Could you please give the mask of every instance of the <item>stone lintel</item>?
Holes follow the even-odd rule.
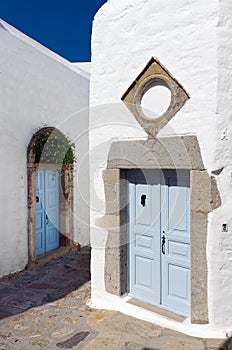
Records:
[[[204,170],[204,166],[202,160],[197,138],[194,136],[184,136],[178,137],[150,138],[146,140],[126,141],[121,141],[113,142],[110,148],[108,159],[107,168],[112,169],[132,169],[136,168],[153,169],[175,169]]]

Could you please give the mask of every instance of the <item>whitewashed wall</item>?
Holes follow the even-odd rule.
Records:
[[[232,103],[232,36],[232,20],[230,14],[232,10],[232,3],[228,0],[219,1],[217,32],[218,43],[217,60],[218,65],[217,92],[216,131],[216,146],[214,158],[214,169],[224,168],[217,178],[218,185],[221,193],[223,205],[212,214],[209,227],[208,242],[209,274],[209,281],[210,311],[211,321],[217,324],[225,324],[232,329],[232,304],[229,295],[232,288],[232,185],[232,111],[231,107]],[[223,223],[228,223],[228,232],[223,233],[221,227]]]
[[[200,146],[205,167],[209,172],[224,167],[223,171],[216,177],[223,205],[209,215],[207,253],[209,277],[208,283],[209,297],[209,312],[210,326],[219,328],[232,327],[232,306],[230,292],[232,288],[232,169],[231,163],[232,111],[231,107],[232,83],[231,75],[232,67],[232,35],[231,2],[227,0],[196,1],[184,0],[171,1],[167,0],[109,0],[96,15],[93,23],[92,44],[92,72],[90,90],[90,102],[91,106],[90,121],[90,180],[93,187],[91,191],[91,235],[93,248],[92,261],[92,277],[93,303],[104,306],[109,297],[104,288],[104,246],[107,232],[96,227],[95,218],[104,215],[104,191],[101,174],[102,169],[106,167],[107,152],[112,139],[139,138],[147,136],[120,100],[121,96],[141,71],[152,56],[156,56],[183,85],[192,97],[161,132],[159,136],[176,134],[180,135],[193,134],[197,136]],[[229,223],[229,233],[222,233],[222,223]]]
[[[75,225],[74,239],[82,245],[89,244],[88,156],[88,110],[89,78],[88,74],[27,37],[2,21],[0,25],[0,144],[0,161],[1,165],[0,180],[0,210],[1,228],[0,235],[1,239],[0,248],[0,276],[23,269],[27,263],[28,255],[27,210],[27,148],[31,138],[36,131],[46,125],[58,128],[76,144],[76,155],[77,159],[75,175],[74,221]]]

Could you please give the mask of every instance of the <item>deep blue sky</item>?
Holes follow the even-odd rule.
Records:
[[[24,33],[65,58],[72,62],[83,61],[90,61],[90,44],[92,19],[97,11],[107,0],[0,0],[0,17],[7,22]]]

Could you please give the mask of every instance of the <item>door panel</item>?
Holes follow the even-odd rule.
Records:
[[[39,170],[37,171],[36,172],[36,254],[37,256],[42,254],[45,253],[45,227],[44,223],[45,221],[44,200],[44,176],[43,171]]]
[[[46,170],[45,173],[45,182],[46,186],[45,187],[46,209],[47,218],[46,231],[46,251],[50,251],[59,247],[59,229],[58,231],[59,225],[59,171],[54,171]]]
[[[189,277],[189,269],[184,268],[179,266],[176,264],[169,264],[168,266],[169,272],[168,270],[168,275],[169,281],[168,279],[169,289],[169,297],[173,299],[175,302],[175,298],[186,300],[188,297],[189,285],[188,281]]]
[[[135,255],[135,268],[136,272],[135,281],[136,284],[147,288],[151,288],[152,286],[152,269],[153,271],[152,264],[153,263],[152,259],[149,259],[145,257],[137,255],[136,257]]]
[[[190,261],[190,248],[189,244],[177,242],[174,242],[170,240],[167,243],[167,249],[169,256],[175,258],[184,259],[188,261]]]
[[[178,174],[174,171],[144,170],[143,172],[138,170],[128,171],[129,191],[129,240],[129,295],[136,298],[152,304],[161,306],[184,315],[189,315],[190,309],[190,224],[189,199],[190,193],[189,172],[185,171],[178,171]]]
[[[148,236],[145,236],[140,234],[136,234],[135,237],[135,247],[138,248],[142,248],[147,250],[151,252],[152,252],[153,248],[153,238]]]
[[[159,172],[151,174],[150,170],[143,173],[140,171],[132,171],[128,178],[129,180],[130,204],[129,208],[130,226],[130,257],[131,257],[129,265],[130,270],[129,277],[129,294],[141,300],[146,301],[151,303],[159,301],[160,289],[159,283],[160,277],[160,266],[159,249],[154,248],[160,245],[160,218],[159,214],[160,210],[159,201],[155,203],[154,198],[160,198],[160,176]]]
[[[166,209],[163,213],[161,211],[161,225],[166,242],[165,243],[165,254],[161,254],[162,276],[162,304],[169,309],[187,316],[190,314],[190,215],[189,210],[190,190],[189,173],[186,171],[180,171],[177,173],[174,171],[165,171],[162,180],[162,194]]]
[[[59,171],[42,170],[38,170],[36,173],[36,255],[38,256],[51,250],[55,249],[59,247]]]
[[[151,211],[152,207],[151,201],[152,197],[152,189],[146,184],[137,184],[135,188],[135,204],[136,202],[135,209],[136,226],[144,225],[148,227],[150,227],[151,223],[152,215]],[[139,227],[143,230],[144,230],[144,227]]]

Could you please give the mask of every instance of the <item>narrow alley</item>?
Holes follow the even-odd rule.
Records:
[[[228,344],[223,347],[223,340],[200,339],[187,336],[113,311],[91,309],[85,304],[90,297],[90,250],[86,248],[80,251],[76,251],[53,260],[45,264],[32,267],[23,272],[14,274],[0,279],[0,350],[34,350],[38,349],[49,350],[67,349],[104,350],[149,350],[194,350],[231,349]]]

